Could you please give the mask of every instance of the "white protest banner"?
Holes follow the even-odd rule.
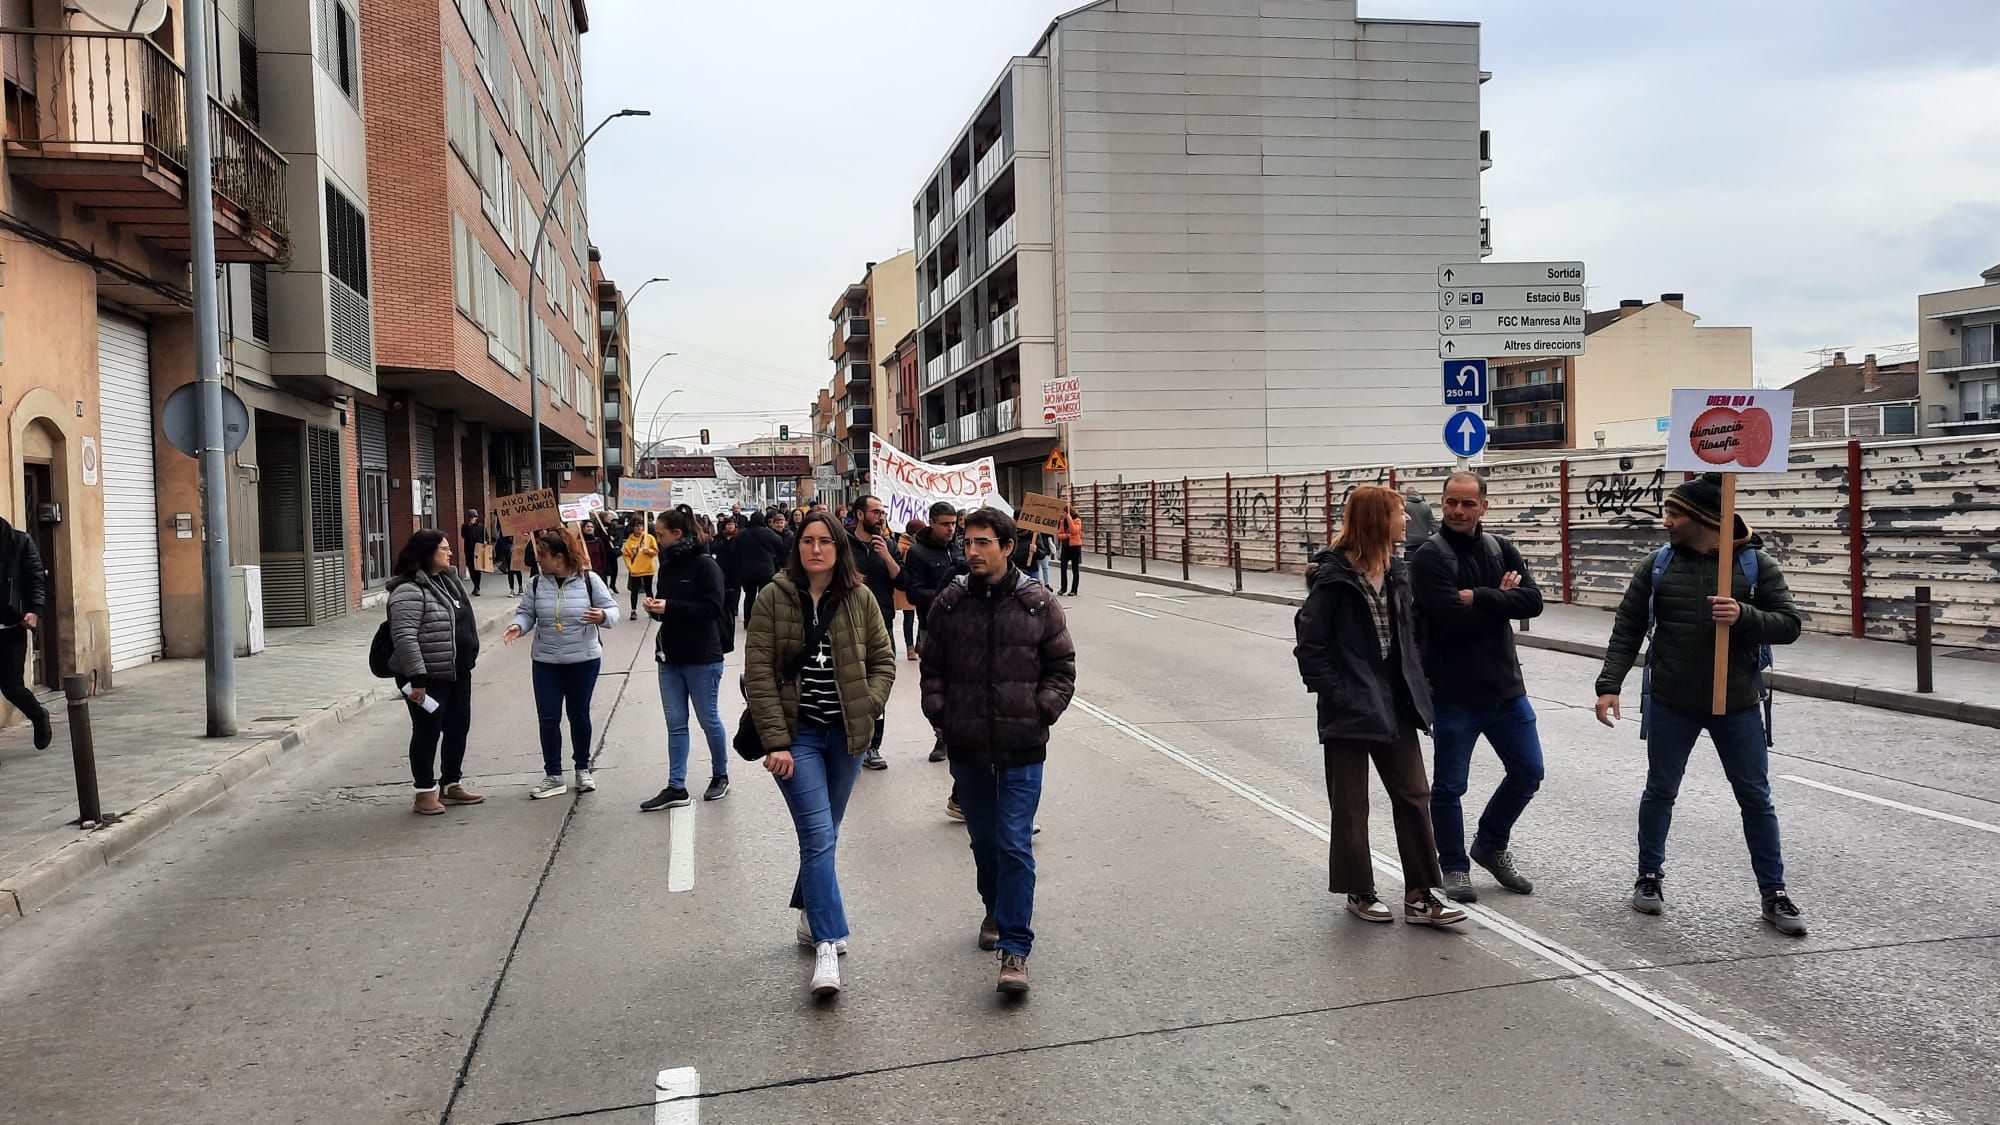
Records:
[[[1753,388],[1677,389],[1672,390],[1666,469],[1671,472],[1698,472],[1723,471],[1776,473],[1788,471],[1794,391]]]
[[[589,520],[593,514],[603,510],[604,504],[602,496],[597,493],[585,493],[566,499],[559,509],[559,514],[564,522],[575,522]]]
[[[1048,424],[1074,422],[1081,419],[1081,381],[1079,377],[1070,376],[1043,381],[1043,423]]]
[[[997,491],[997,474],[992,456],[962,465],[935,464],[917,460],[884,439],[878,432],[870,435],[870,480],[875,493],[888,510],[888,528],[901,529],[912,519],[928,520],[931,505],[944,500],[961,509],[991,506],[1012,515],[1012,508]]]

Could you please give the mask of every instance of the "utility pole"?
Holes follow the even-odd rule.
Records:
[[[205,636],[206,729],[209,737],[233,736],[237,731],[234,650],[227,603],[229,591],[228,498],[218,322],[208,81],[209,61],[207,40],[208,0],[186,0],[183,5],[186,87],[184,99],[196,374],[199,387],[200,446],[199,469],[202,513],[202,548]]]

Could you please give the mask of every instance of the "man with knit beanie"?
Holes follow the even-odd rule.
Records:
[[[1608,727],[1621,717],[1619,691],[1651,629],[1643,736],[1647,743],[1649,771],[1639,810],[1638,873],[1631,900],[1632,909],[1652,915],[1662,913],[1665,847],[1678,790],[1694,744],[1703,731],[1708,732],[1737,800],[1766,919],[1779,933],[1804,935],[1805,920],[1786,892],[1778,822],[1769,786],[1767,732],[1760,703],[1763,692],[1760,649],[1794,642],[1802,624],[1781,571],[1738,515],[1731,530],[1732,597],[1715,596],[1722,556],[1721,477],[1707,473],[1676,488],[1665,502],[1664,521],[1670,545],[1640,563],[1621,603],[1596,688],[1596,716]],[[1711,714],[1716,626],[1730,627],[1725,713]]]

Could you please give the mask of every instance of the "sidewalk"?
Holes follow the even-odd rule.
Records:
[[[45,751],[36,751],[26,722],[0,730],[0,927],[43,905],[78,880],[267,766],[282,754],[351,718],[373,702],[394,698],[393,685],[369,674],[367,647],[385,612],[378,606],[319,627],[270,630],[264,653],[236,660],[238,736],[207,738],[203,661],[164,661],[118,674],[116,690],[89,701],[102,810],[122,818],[116,824],[90,831],[69,825],[78,813],[67,709],[60,692],[42,695],[54,722],[54,741]],[[473,602],[488,645],[508,618],[517,599],[491,593]]]
[[[1794,644],[1779,648],[1771,683],[1777,691],[2000,728],[2000,705],[1994,689],[2000,678],[1994,654],[1972,649],[1935,647],[1932,695],[1915,693],[1915,647],[1906,644],[1807,633]],[[1547,603],[1544,614],[1532,622],[1531,631],[1516,633],[1520,645],[1601,659],[1613,623],[1610,611],[1591,607]],[[1234,577],[1230,569],[1193,566],[1188,582],[1181,581],[1179,564],[1149,560],[1150,575],[1137,574],[1137,559],[1121,558],[1115,571],[1085,561],[1084,572],[1211,594],[1231,595]],[[1241,597],[1284,605],[1300,605],[1304,596],[1304,580],[1298,575],[1245,571]]]

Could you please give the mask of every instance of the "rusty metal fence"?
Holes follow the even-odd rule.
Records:
[[[1916,586],[1930,586],[1935,606],[1934,641],[2000,650],[2000,441],[1940,439],[1794,445],[1787,473],[1739,475],[1738,510],[1783,566],[1809,631],[1914,641]],[[1193,566],[1228,567],[1238,560],[1245,571],[1302,573],[1311,556],[1335,535],[1346,498],[1361,483],[1415,490],[1436,505],[1450,465],[1349,466],[1314,473],[1128,481],[1078,486],[1075,502],[1086,523],[1088,550],[1177,569],[1185,551]],[[1614,606],[1648,553],[1665,541],[1661,523],[1666,495],[1686,477],[1664,470],[1664,450],[1584,453],[1563,457],[1502,462],[1488,466],[1490,526],[1514,539],[1548,597],[1575,605]]]

